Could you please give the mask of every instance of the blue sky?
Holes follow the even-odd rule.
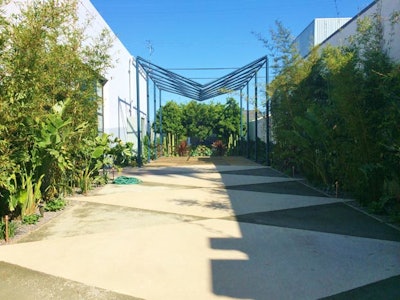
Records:
[[[275,21],[279,20],[296,36],[311,23],[314,18],[335,17],[353,17],[361,10],[372,2],[372,0],[258,0],[142,0],[90,0],[109,25],[114,32],[133,56],[141,56],[164,68],[220,68],[241,67],[254,60],[267,54],[267,50],[252,32],[257,32],[268,39],[270,29],[274,27]],[[215,70],[201,71],[175,70],[181,75],[192,78],[201,83],[205,83],[231,72],[233,70]],[[151,56],[149,49],[150,43],[153,49]]]

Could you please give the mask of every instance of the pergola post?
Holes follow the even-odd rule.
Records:
[[[141,128],[140,102],[140,79],[139,81],[140,71],[139,72],[140,65],[137,59],[136,62],[136,82],[137,112],[137,148],[137,163],[138,167],[142,167],[142,151],[141,132]]]
[[[120,117],[121,113],[120,114],[121,107],[120,100],[118,97],[118,103],[117,107],[118,111],[117,115],[118,121],[118,139],[121,139],[121,128],[120,130],[121,126],[121,115]]]
[[[157,157],[157,144],[156,127],[156,94],[156,86],[153,81],[153,90],[154,112],[154,140],[153,144],[155,148],[155,160]]]
[[[240,120],[239,137],[239,155],[242,155],[242,151],[243,131],[243,96],[242,89],[240,89]]]
[[[147,117],[146,115],[147,123],[146,135],[147,137],[147,161],[149,164],[151,156],[150,150],[151,146],[151,138],[150,119],[150,104],[149,85],[149,77],[146,73],[146,88],[147,106]]]
[[[257,149],[258,143],[257,138],[258,140],[258,97],[257,92],[258,94],[257,83],[257,71],[255,74],[254,80],[255,78],[255,103],[254,107],[255,111],[254,115],[255,121],[254,127],[255,129],[255,144],[254,142],[255,148],[255,160],[257,163],[258,159],[258,153]]]
[[[161,157],[163,154],[163,136],[162,119],[162,95],[161,97],[162,92],[163,91],[159,90],[159,108],[160,114],[159,114],[160,132],[160,141],[161,153]]]
[[[247,99],[247,108],[246,106],[247,112],[247,121],[246,119],[247,125],[246,123],[247,129],[247,141],[246,145],[247,149],[247,158],[250,158],[250,153],[249,149],[250,143],[250,135],[249,126],[250,122],[249,117],[249,100],[250,102],[249,93],[249,84],[247,83],[246,89],[247,95],[246,93]]]
[[[269,66],[268,57],[266,57],[266,84],[265,88],[266,104],[266,165],[270,167],[270,100],[268,94],[267,88],[269,83]]]

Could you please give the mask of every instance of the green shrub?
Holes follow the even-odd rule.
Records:
[[[200,145],[198,146],[192,150],[190,156],[194,156],[194,157],[198,156],[202,157],[203,156],[211,156],[212,154],[212,150],[208,147],[204,145]]]
[[[31,224],[36,224],[38,221],[40,217],[40,215],[34,214],[30,215],[27,215],[22,218],[22,224],[33,225]]]
[[[64,209],[66,205],[67,204],[65,200],[63,199],[58,198],[47,202],[44,207],[45,211],[58,211]]]
[[[110,149],[108,154],[112,156],[114,165],[121,167],[132,166],[132,163],[134,163],[133,149],[133,145],[135,145],[131,142],[127,142],[125,143],[121,140],[117,138],[113,141],[114,145],[111,149]]]

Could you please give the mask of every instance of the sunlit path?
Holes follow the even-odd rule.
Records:
[[[36,273],[48,280],[67,282],[82,289],[96,288],[102,293],[109,293],[110,299],[129,299],[133,297],[145,299],[316,299],[346,293],[368,296],[371,292],[370,284],[385,286],[384,293],[394,293],[400,277],[400,235],[398,231],[346,205],[352,200],[331,198],[303,184],[297,179],[288,178],[276,171],[241,158],[226,159],[188,163],[161,160],[140,169],[126,169],[123,174],[140,178],[143,182],[138,185],[121,186],[109,185],[99,189],[89,196],[71,197],[73,205],[61,215],[17,244],[0,247],[2,270],[16,271],[16,264],[28,282],[34,280]],[[10,294],[10,287],[2,283],[0,298]],[[60,287],[59,283],[47,289],[55,294]]]

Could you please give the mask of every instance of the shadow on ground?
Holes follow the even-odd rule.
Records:
[[[81,283],[38,272],[11,264],[5,263],[0,261],[0,299],[41,299],[45,300],[58,299],[74,299],[97,300],[139,300],[141,299],[94,287],[91,287]],[[16,282],[18,282],[18,288],[16,288]]]
[[[238,214],[226,220],[237,220],[241,233],[241,238],[212,238],[209,243],[212,249],[241,251],[247,255],[248,260],[211,260],[213,291],[217,295],[241,299],[314,299],[337,294],[327,299],[400,299],[400,277],[396,276],[379,280],[372,274],[384,263],[385,257],[374,257],[374,253],[380,251],[380,246],[375,245],[376,240],[400,242],[399,231],[351,207],[344,202],[272,211],[259,212],[242,215]],[[226,191],[228,195],[235,190],[264,193],[266,198],[272,193],[296,196],[327,197],[326,195],[298,181],[289,181],[245,185],[227,186]],[[251,170],[220,172],[223,182],[225,174],[277,177],[285,176],[268,167]],[[235,202],[231,201],[232,208],[236,212]],[[217,169],[221,166],[214,161]]]

